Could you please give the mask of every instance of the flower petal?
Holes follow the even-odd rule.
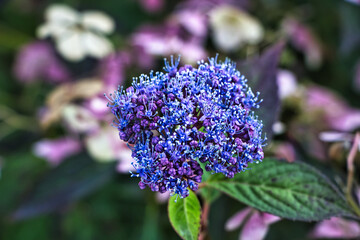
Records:
[[[96,58],[102,58],[106,56],[111,53],[113,49],[111,43],[105,38],[90,32],[85,32],[82,37],[83,41],[83,45],[87,54]]]
[[[246,13],[240,10],[230,6],[221,6],[216,8],[210,12],[210,24],[213,29],[213,35],[215,44],[221,49],[225,51],[230,51],[239,48],[242,44],[246,43],[250,43],[255,44],[262,40],[263,36],[263,28],[257,20]]]
[[[97,11],[88,11],[83,14],[82,15],[82,23],[84,27],[89,29],[90,30],[99,31],[99,32],[108,34],[113,32],[115,27],[114,21],[108,16],[105,14],[101,12]]]
[[[79,14],[73,9],[68,6],[61,4],[55,4],[53,5],[52,5],[47,9],[45,14],[46,18],[49,22],[55,22],[63,24],[74,24],[78,22],[79,18]]]
[[[360,237],[360,226],[357,222],[343,219],[341,218],[333,217],[333,218],[321,222],[316,225],[314,230],[313,231],[310,235],[311,237],[316,238],[339,238],[343,239],[348,238],[355,238]]]
[[[73,131],[81,133],[95,131],[98,127],[98,123],[89,110],[87,110],[87,109],[74,104],[70,104],[66,106],[65,106],[62,112],[62,116],[64,120]]]
[[[85,143],[86,147],[90,155],[96,160],[100,162],[104,162],[115,161],[115,155],[111,145],[111,142],[114,140],[111,135],[111,132],[103,130],[101,130],[97,132],[87,137],[86,136]]]
[[[264,223],[269,225],[276,222],[281,220],[281,218],[277,216],[270,214],[266,213],[262,213],[262,216]]]
[[[245,219],[250,213],[252,209],[250,208],[246,208],[241,211],[238,212],[227,221],[225,225],[225,229],[228,231],[231,231],[237,228],[242,224]]]
[[[283,99],[290,96],[293,96],[297,89],[298,89],[296,77],[291,71],[285,70],[279,70],[276,77],[277,79],[277,84],[279,88],[279,92],[278,93],[280,98]]]
[[[63,159],[80,151],[81,149],[81,145],[78,141],[71,138],[65,137],[64,138],[52,139],[53,140],[47,139],[45,139],[38,142],[34,145],[33,151],[36,156],[44,158],[50,163],[53,165],[58,165]]]
[[[59,38],[65,34],[68,29],[67,28],[65,25],[56,23],[46,23],[46,24],[39,26],[37,29],[36,35],[40,38],[42,39],[51,36],[57,38]]]
[[[242,240],[261,240],[265,237],[268,230],[268,224],[265,223],[264,220],[261,215],[258,211],[256,211],[245,224],[243,230],[241,231],[239,239]]]
[[[82,36],[80,32],[72,31],[66,31],[66,33],[59,39],[58,39],[56,47],[60,54],[65,58],[71,61],[77,61],[81,60],[85,57],[85,53],[82,40]]]
[[[133,160],[132,155],[131,157],[132,151],[124,144],[123,143],[123,148],[119,149],[114,149],[114,150],[116,153],[117,158],[119,161],[118,165],[117,166],[117,171],[121,173],[129,173],[129,171],[134,170],[134,168],[132,164]],[[115,139],[118,141],[118,137],[117,135]]]

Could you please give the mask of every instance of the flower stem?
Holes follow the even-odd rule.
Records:
[[[358,205],[353,198],[351,193],[354,177],[354,160],[359,147],[360,141],[360,134],[358,131],[355,136],[354,141],[347,158],[347,164],[348,172],[347,181],[346,194],[346,198],[349,204],[357,215],[360,217],[360,209]]]
[[[208,217],[210,210],[210,203],[208,201],[204,200],[203,208],[201,218],[201,229],[198,240],[203,240],[208,239],[208,230],[207,232],[208,226]]]

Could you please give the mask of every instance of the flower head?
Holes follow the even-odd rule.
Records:
[[[258,93],[254,94],[246,84],[247,80],[236,69],[234,63],[227,59],[223,62],[218,62],[217,57],[209,59],[209,62],[200,61],[197,68],[187,65],[179,67],[179,59],[175,60],[171,57],[171,62],[165,61],[164,72],[150,72],[150,75],[142,75],[138,78],[134,78],[133,85],[125,90],[121,88],[109,97],[109,106],[116,117],[115,124],[119,131],[120,138],[128,143],[132,151],[134,171],[133,176],[141,178],[139,184],[140,188],[150,187],[153,191],[163,192],[167,191],[185,198],[189,193],[188,187],[195,192],[202,179],[203,170],[200,165],[202,163],[206,171],[221,173],[230,178],[235,174],[244,170],[249,162],[262,160],[263,154],[262,122],[257,117],[252,110],[259,107]]]

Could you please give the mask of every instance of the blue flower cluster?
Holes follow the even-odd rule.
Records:
[[[209,59],[209,62],[200,61],[197,68],[187,65],[178,68],[180,59],[174,60],[171,56],[171,62],[165,61],[164,72],[150,72],[150,75],[142,75],[134,80],[132,86],[125,90],[121,88],[108,98],[111,111],[116,117],[115,123],[121,139],[127,142],[132,151],[133,163],[135,170],[132,176],[140,177],[139,188],[144,189],[147,185],[153,191],[163,193],[167,191],[185,198],[189,193],[189,189],[196,191],[202,179],[203,171],[199,163],[204,163],[206,171],[221,173],[227,177],[232,178],[235,174],[244,170],[249,162],[261,161],[264,156],[262,148],[265,140],[262,136],[262,123],[257,117],[252,110],[259,107],[258,93],[254,94],[246,84],[247,80],[236,69],[234,64],[228,58],[223,62],[217,60],[217,57]]]

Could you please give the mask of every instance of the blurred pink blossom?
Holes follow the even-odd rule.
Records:
[[[134,46],[132,49],[131,58],[132,56],[132,63],[141,68],[147,70],[151,69],[154,65],[155,64],[155,60],[154,56],[145,51],[144,47],[137,45],[139,46]]]
[[[278,145],[277,146],[275,152],[276,157],[280,159],[284,159],[289,162],[294,162],[296,157],[295,149],[294,149],[293,145],[288,142],[283,142]]]
[[[238,212],[228,220],[227,221],[225,225],[225,229],[228,231],[232,231],[240,227],[241,225],[249,214],[251,213],[252,209],[253,208],[246,208],[241,211]]]
[[[341,131],[350,132],[354,130],[360,126],[360,110],[348,106],[346,102],[331,91],[325,88],[320,87],[316,86],[311,86],[313,87],[308,88],[307,95],[307,106],[309,110],[322,111],[324,115],[325,120],[330,127],[335,130]]]
[[[293,95],[296,91],[298,87],[297,84],[296,76],[290,71],[286,70],[279,70],[277,73],[277,82],[279,89],[279,97],[282,99]]]
[[[256,210],[250,208],[246,208],[241,211],[237,213],[226,222],[225,227],[226,230],[231,231],[243,225],[244,225],[240,234],[239,239],[244,240],[260,240],[264,239],[266,235],[271,224],[282,219],[278,217],[267,213],[260,212]]]
[[[132,152],[123,142],[123,146],[121,149],[117,149],[117,151],[118,151],[116,155],[117,155],[119,161],[117,167],[117,171],[121,173],[129,173],[130,170],[134,171],[134,168],[132,164],[133,160],[132,155],[131,157]]]
[[[185,28],[188,32],[194,36],[196,36],[202,38],[206,36],[207,32],[207,19],[205,15],[200,12],[192,10],[182,10],[184,11],[179,11],[175,13],[174,17],[179,24]]]
[[[64,138],[52,139],[45,139],[35,143],[33,150],[34,154],[39,157],[44,158],[51,164],[55,166],[62,162],[64,159],[81,151],[81,145],[79,141],[68,137],[62,137]]]
[[[54,51],[52,47],[49,43],[42,41],[37,41],[26,45],[21,48],[16,58],[14,66],[14,73],[18,80],[27,83],[42,79],[52,83],[58,83],[63,82],[69,80],[69,73],[63,64],[57,59]]]
[[[105,96],[96,96],[92,98],[87,100],[84,104],[85,108],[89,110],[92,114],[92,116],[99,120],[103,120],[109,113],[109,109],[107,106],[108,101],[103,97]]]
[[[244,10],[248,9],[251,3],[251,1],[247,0],[188,0],[183,2],[179,3],[179,7],[182,9],[190,9],[200,11],[204,13],[206,13],[215,7],[222,5],[229,5],[240,8]]]
[[[288,38],[295,48],[304,53],[308,67],[312,68],[316,68],[320,66],[322,62],[322,50],[320,44],[311,30],[305,25],[301,23],[297,20],[292,18],[288,18],[284,20],[283,29]]]
[[[360,237],[360,226],[356,221],[346,220],[341,218],[335,217],[330,218],[332,219],[322,221],[322,222],[316,224],[315,228],[314,229],[309,235],[313,238],[338,238],[345,239],[356,238]]]
[[[115,89],[119,86],[117,85],[122,85],[123,82],[125,77],[125,69],[130,63],[130,54],[124,51],[112,54],[107,57],[102,61],[101,65],[102,79],[104,80],[106,88],[105,90],[111,90]]]
[[[147,55],[168,56],[172,54],[181,54],[183,60],[188,63],[192,63],[202,58],[205,58],[207,54],[204,48],[204,43],[207,31],[207,22],[204,15],[194,11],[184,10],[185,11],[180,11],[172,15],[166,23],[162,25],[150,26],[144,26],[134,33],[131,40],[132,46],[142,49]]]
[[[155,197],[158,203],[166,203],[170,197],[170,193],[168,191],[164,193],[156,192],[156,193]]]
[[[147,12],[152,13],[158,12],[162,10],[165,4],[164,0],[140,0],[141,5]]]
[[[350,142],[354,139],[354,135],[352,134],[340,132],[332,131],[324,131],[319,134],[319,138],[321,141],[328,142]]]

